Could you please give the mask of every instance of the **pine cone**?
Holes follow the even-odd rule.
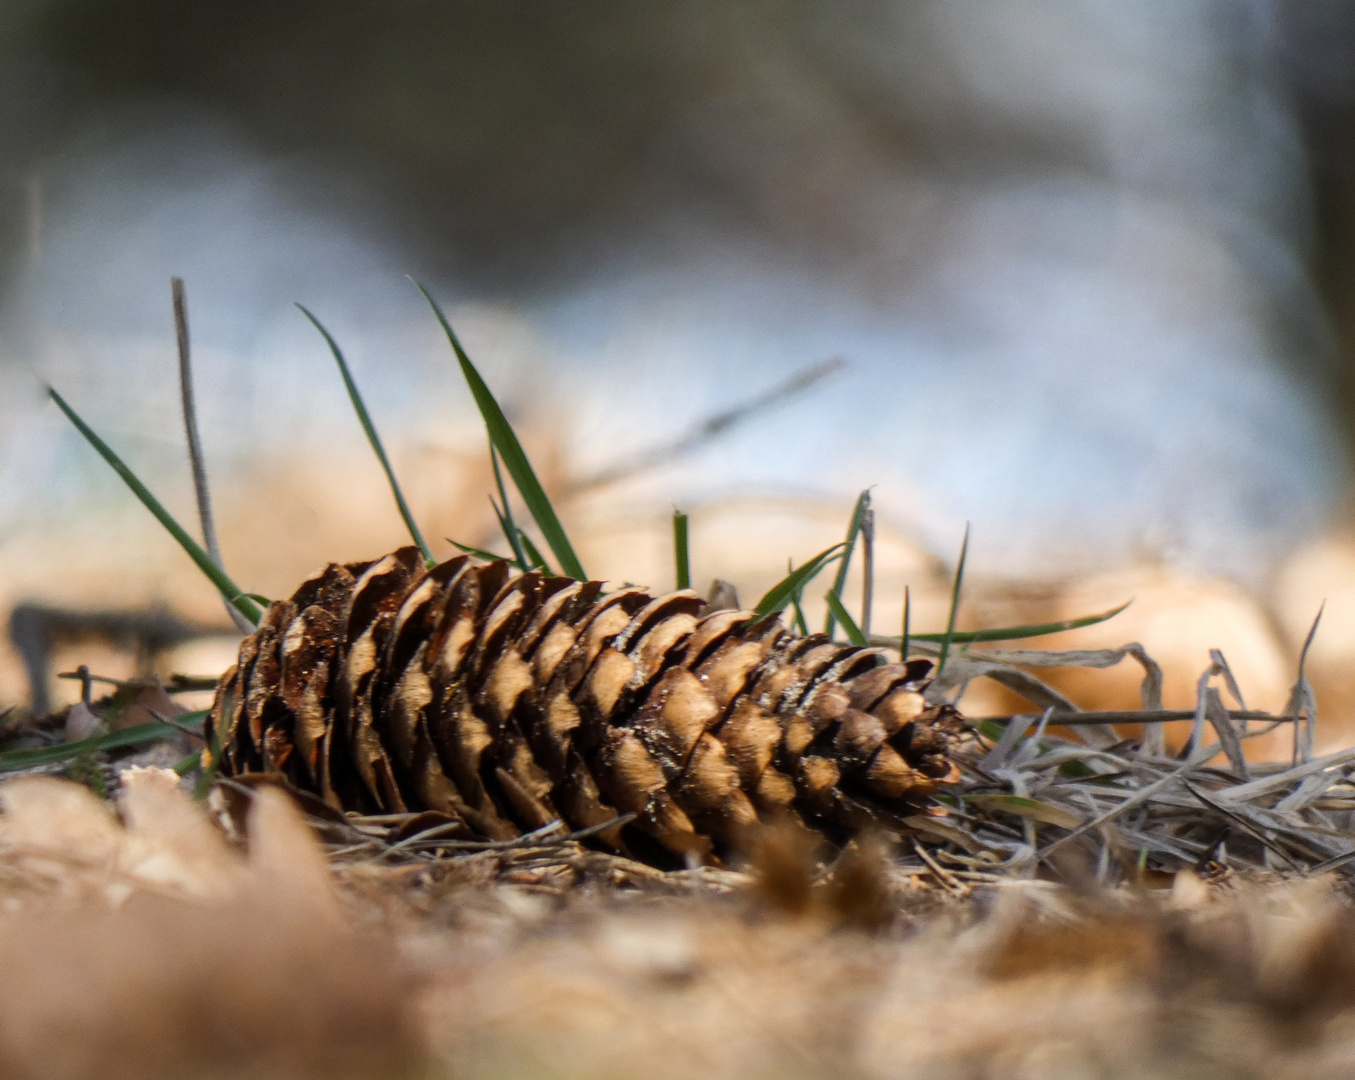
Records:
[[[328,566],[307,580],[289,600],[274,603],[219,684],[207,730],[219,740],[221,774],[279,773],[338,808],[374,813],[432,810],[464,825],[465,834],[504,840],[560,819],[574,829],[601,826],[632,813],[634,822],[598,834],[617,849],[659,864],[725,855],[760,821],[798,818],[836,842],[871,824],[897,831],[937,787],[959,778],[947,754],[956,725],[954,710],[926,706],[921,693],[929,663],[886,664],[881,652],[787,632],[777,618],[727,610],[702,615],[702,600],[690,590],[655,598],[635,587],[603,595],[602,584],[514,571],[504,562],[477,564],[462,556],[426,571],[412,546],[370,563]]]

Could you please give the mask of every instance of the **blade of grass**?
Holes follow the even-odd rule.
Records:
[[[194,770],[200,767],[202,760],[202,753],[200,751],[184,757],[172,767],[177,774],[181,777]]]
[[[850,643],[859,646],[866,646],[868,642],[865,635],[852,618],[838,596],[830,591],[825,596],[830,609],[837,619],[841,623]]]
[[[849,522],[843,557],[839,564],[831,591],[840,598],[846,582],[851,560],[865,513],[870,503],[870,490],[866,489],[860,493]],[[825,622],[824,632],[831,640],[835,629],[836,619],[831,604]]]
[[[957,565],[952,593],[947,629],[942,639],[936,671],[938,678],[943,671],[954,636],[954,630],[961,591],[970,530],[967,522]]]
[[[503,556],[476,547],[465,545],[450,538],[446,538],[448,542],[464,553],[492,562],[503,561]]]
[[[531,567],[538,568],[548,574],[553,574],[554,572],[526,533],[519,529],[518,534],[527,555]]]
[[[690,588],[691,580],[689,550],[689,516],[681,511],[674,510],[673,522],[676,589],[681,590]]]
[[[905,591],[902,621],[902,631],[900,641],[901,660],[906,663],[908,658],[910,643],[911,599],[909,586],[905,585]]]
[[[48,386],[48,393],[83,436],[124,481],[141,502],[173,537],[229,603],[256,627],[261,620],[263,613],[253,600],[244,594],[209,555],[177,522],[108,445],[83,421],[54,388]]]
[[[415,544],[419,549],[426,565],[431,568],[436,562],[413,517],[394,473],[372,420],[337,342],[311,311],[298,302],[297,307],[319,332],[326,342],[338,366],[351,402],[374,453],[385,473],[398,509]]]
[[[862,600],[860,631],[864,637],[869,635],[871,629],[873,609],[874,577],[874,510],[868,503],[862,516],[860,535],[863,561]]]
[[[219,732],[213,724],[209,732],[205,730],[208,737],[207,747],[203,750],[201,775],[194,789],[193,798],[198,801],[205,801],[214,785],[219,771],[222,758],[222,751]],[[221,713],[222,717],[233,715],[235,697],[233,689],[227,688],[223,695],[221,705]],[[204,720],[204,729],[208,727]]]
[[[343,376],[343,385],[348,391],[348,398],[352,403],[352,411],[358,414],[358,421],[378,461],[390,485],[390,492],[396,499],[396,505],[414,542],[426,565],[431,567],[438,565],[417,524],[396,478],[396,470],[392,469],[379,435],[360,393],[338,343],[304,304],[296,306],[324,338],[339,368],[339,374]]]
[[[792,612],[792,624],[795,630],[803,636],[808,636],[809,632],[801,601],[803,589],[798,587],[791,595],[790,605]],[[787,559],[787,566],[788,574],[794,572],[793,560]]]
[[[466,353],[441,308],[422,284],[415,282],[439,321],[453,349],[489,435],[522,498],[564,575],[580,580],[586,580],[587,576],[516,435],[493,395]]]
[[[501,531],[509,541],[510,548],[513,553],[510,560],[516,564],[520,570],[526,570],[526,556],[521,547],[516,528],[505,515],[493,497],[488,495],[488,500],[499,524]]]
[[[845,546],[845,542],[839,542],[815,556],[798,569],[794,569],[765,594],[754,609],[758,615],[766,615],[780,612],[799,595],[808,584],[833,560],[840,557],[840,550]]]
[[[117,731],[55,746],[0,752],[0,772],[6,772],[64,760],[111,749],[133,746],[148,742],[162,740],[179,733],[175,726],[157,721],[130,727]],[[185,715],[179,721],[201,719],[207,715],[207,709]]]
[[[520,539],[520,530],[513,518],[510,504],[503,480],[496,449],[491,439],[489,445],[489,453],[496,486],[499,496],[499,504],[495,506],[493,498],[490,500],[495,509],[496,516],[519,566],[524,572],[528,569],[527,558]]]
[[[1127,602],[1103,613],[1055,622],[971,631],[954,631],[950,636],[953,644],[1016,640],[1047,635],[1097,624],[1109,620],[1126,609],[1132,601]],[[947,636],[944,632],[911,633],[910,641],[943,642]]]

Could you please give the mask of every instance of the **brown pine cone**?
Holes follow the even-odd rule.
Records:
[[[482,565],[462,556],[427,571],[412,546],[370,563],[328,566],[307,580],[289,600],[274,603],[218,686],[207,732],[219,740],[221,774],[279,773],[340,809],[377,813],[432,810],[464,824],[465,834],[504,840],[559,819],[576,830],[635,814],[633,823],[600,832],[603,842],[660,865],[726,854],[760,821],[798,818],[836,842],[871,824],[895,831],[938,787],[959,777],[947,754],[957,723],[952,709],[927,706],[921,694],[929,663],[887,664],[880,650],[833,644],[821,635],[796,636],[771,617],[727,610],[701,615],[702,600],[690,590],[656,598],[635,587],[603,595],[601,583],[514,572],[505,561]]]

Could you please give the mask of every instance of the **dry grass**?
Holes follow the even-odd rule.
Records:
[[[320,852],[285,798],[270,791],[255,801],[256,839],[246,860],[234,851],[201,811],[177,789],[174,774],[154,769],[122,789],[119,817],[83,787],[47,778],[13,780],[0,789],[3,910],[0,921],[0,1073],[8,1077],[371,1076],[404,1074],[419,1055],[412,1010],[413,985],[386,941],[354,932],[340,912]]]

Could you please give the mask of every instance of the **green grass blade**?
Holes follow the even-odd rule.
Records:
[[[840,599],[845,586],[851,560],[870,499],[870,492],[868,488],[860,494],[854,508],[845,540],[846,547],[838,568],[832,588],[832,594]],[[831,639],[835,631],[836,616],[831,603],[825,622],[824,633]]]
[[[765,594],[754,609],[759,616],[778,613],[799,596],[812,580],[832,561],[840,556],[840,550],[845,546],[845,542],[839,542],[815,556],[802,566],[792,571]]]
[[[873,614],[875,578],[875,523],[874,509],[868,504],[863,515],[860,533],[863,562],[862,587],[862,602],[860,627],[864,635],[869,636],[871,629]]]
[[[490,500],[501,528],[519,566],[525,572],[528,568],[527,557],[521,542],[521,531],[513,518],[509,499],[504,485],[497,452],[491,439],[489,451],[492,468],[499,497],[499,504],[495,504],[493,499]]]
[[[419,549],[426,565],[431,568],[436,562],[414,519],[401,490],[375,427],[338,344],[327,330],[311,312],[301,304],[296,304],[298,308],[320,333],[326,342],[337,364],[352,404],[373,451],[385,473],[399,511],[414,542]]]
[[[910,632],[911,610],[911,602],[910,589],[906,584],[904,598],[902,622],[902,631],[900,641],[900,648],[901,660],[906,663],[911,642]]]
[[[48,747],[0,752],[0,773],[64,760],[98,752],[166,739],[180,733],[176,726],[156,721],[77,741]],[[179,719],[180,723],[202,720],[209,710],[201,711],[185,714]]]
[[[868,643],[866,637],[846,609],[839,596],[830,591],[825,595],[830,610],[841,624],[851,644],[865,647]]]
[[[554,572],[530,538],[526,533],[519,529],[518,534],[528,559],[530,569],[539,569],[548,575],[554,575]]]
[[[261,621],[263,613],[253,600],[246,596],[204,550],[178,523],[107,444],[83,421],[54,388],[48,386],[48,393],[84,437],[124,481],[140,501],[175,539],[231,606],[255,626]]]
[[[204,751],[205,758],[202,762],[201,774],[194,790],[193,796],[196,801],[205,802],[216,782],[222,759],[222,750],[219,729],[215,724],[203,732],[207,737],[207,744]],[[229,685],[222,694],[220,716],[227,717],[234,714],[235,693]],[[209,727],[204,720],[204,728]]]
[[[525,552],[522,551],[516,529],[505,516],[492,496],[488,496],[488,499],[504,536],[509,539],[510,548],[513,552],[510,561],[516,564],[518,568],[525,571],[527,569]]]
[[[200,751],[188,755],[182,758],[175,765],[171,766],[178,775],[182,777],[188,773],[200,767],[202,759],[202,753]]]
[[[1109,620],[1126,609],[1133,601],[1129,601],[1103,613],[1055,622],[971,631],[955,631],[950,636],[953,643],[964,643],[1006,641],[1042,636],[1093,625]],[[945,633],[921,633],[910,635],[914,641],[942,642],[947,638]]]
[[[586,580],[587,576],[515,433],[491,392],[466,353],[440,307],[423,285],[415,282],[434,312],[456,354],[460,366],[489,434],[520,494],[563,574],[578,580]]]
[[[790,605],[792,616],[791,622],[794,630],[802,636],[808,636],[810,632],[808,628],[802,605],[803,588],[794,590],[791,596]],[[793,560],[787,558],[787,566],[788,574],[795,570]]]
[[[1070,830],[1080,826],[1084,819],[1060,806],[1027,797],[1003,794],[969,796],[964,801],[983,810],[999,810],[1047,824]]]
[[[503,561],[503,556],[475,547],[463,544],[452,539],[446,538],[449,543],[464,553],[492,562]]]
[[[957,564],[952,593],[947,629],[942,639],[936,670],[938,677],[944,668],[950,647],[954,640],[955,624],[960,598],[970,532],[969,524],[967,523]]]
[[[691,584],[689,545],[689,519],[687,514],[674,510],[673,522],[676,589],[681,590],[690,588]]]

